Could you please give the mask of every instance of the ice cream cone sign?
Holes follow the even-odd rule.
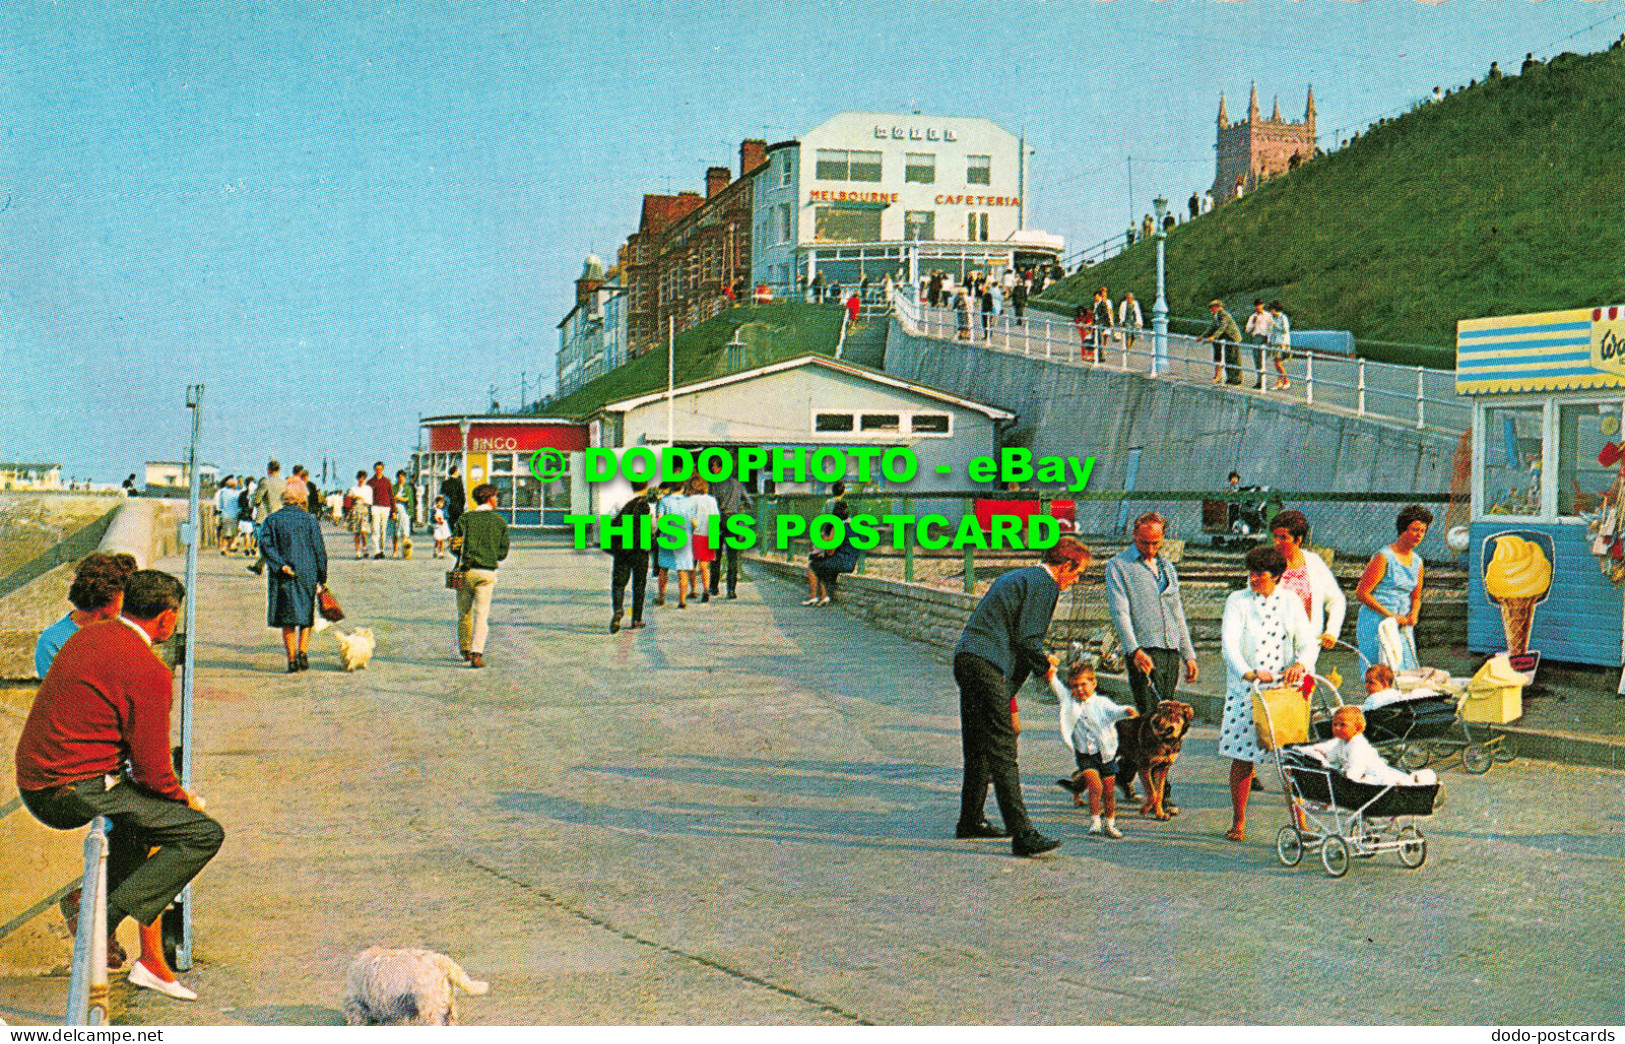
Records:
[[[1538,661],[1539,653],[1528,649],[1536,608],[1549,594],[1553,572],[1550,536],[1533,532],[1501,532],[1487,539],[1484,544],[1483,582],[1486,596],[1500,608],[1509,657],[1515,668],[1529,673]],[[1523,660],[1532,661],[1528,667],[1519,666]]]

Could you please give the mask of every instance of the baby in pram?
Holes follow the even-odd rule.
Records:
[[[1405,786],[1428,785],[1438,782],[1436,773],[1428,769],[1406,772],[1389,765],[1363,734],[1366,726],[1364,715],[1360,709],[1352,706],[1342,706],[1334,712],[1332,720],[1333,739],[1319,743],[1295,747],[1296,751],[1311,756],[1355,782],[1385,786]]]

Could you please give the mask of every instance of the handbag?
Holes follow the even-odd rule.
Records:
[[[464,585],[466,570],[463,564],[461,545],[458,549],[457,565],[445,574],[445,585],[448,590],[460,591]]]
[[[344,619],[345,615],[337,599],[325,585],[319,589],[317,597],[318,611],[322,618],[330,622],[337,622]]]
[[[1292,685],[1256,690],[1252,695],[1253,717],[1259,745],[1263,750],[1275,750],[1285,746],[1308,742],[1310,706],[1301,689]]]

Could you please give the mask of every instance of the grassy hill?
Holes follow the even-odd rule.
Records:
[[[1361,354],[1415,364],[1452,365],[1457,319],[1625,302],[1625,75],[1625,49],[1589,55],[1564,54],[1524,75],[1486,81],[1370,130],[1348,146],[1262,185],[1256,192],[1172,231],[1167,240],[1168,300],[1172,316],[1204,317],[1209,298],[1224,299],[1240,323],[1254,297],[1281,298],[1297,329],[1352,329],[1358,338],[1443,346],[1451,353],[1445,360],[1411,349],[1374,350],[1362,345]],[[1155,295],[1155,244],[1143,243],[1045,293],[1071,306],[1106,284],[1115,298],[1132,288],[1148,308]]]
[[[814,352],[833,356],[840,334],[842,309],[836,305],[811,305],[797,302],[733,308],[697,327],[678,334],[675,341],[675,384],[680,386]],[[667,387],[667,352],[662,346],[591,382],[545,408],[551,416],[585,418],[605,404]],[[734,340],[736,331],[744,345],[742,366],[729,368],[728,342]]]

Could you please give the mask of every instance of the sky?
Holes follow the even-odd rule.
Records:
[[[0,12],[0,460],[61,462],[65,477],[116,482],[148,460],[184,460],[191,424],[185,389],[203,383],[202,457],[227,471],[262,470],[267,457],[350,473],[376,459],[405,465],[422,416],[509,407],[551,391],[557,324],[573,303],[573,283],[589,250],[608,260],[637,224],[642,194],[702,189],[707,165],[737,166],[742,138],[792,139],[836,113],[851,110],[986,117],[1026,137],[1034,150],[1028,224],[1066,237],[1070,251],[1117,234],[1162,192],[1177,205],[1211,182],[1219,92],[1236,118],[1256,80],[1262,108],[1299,120],[1312,83],[1323,147],[1444,87],[1482,77],[1492,60],[1514,72],[1525,53],[1599,50],[1625,31],[1625,0],[1455,0],[1436,4],[1407,0],[1034,0],[1002,5],[878,2],[668,4],[505,0],[208,3],[15,0]]]

